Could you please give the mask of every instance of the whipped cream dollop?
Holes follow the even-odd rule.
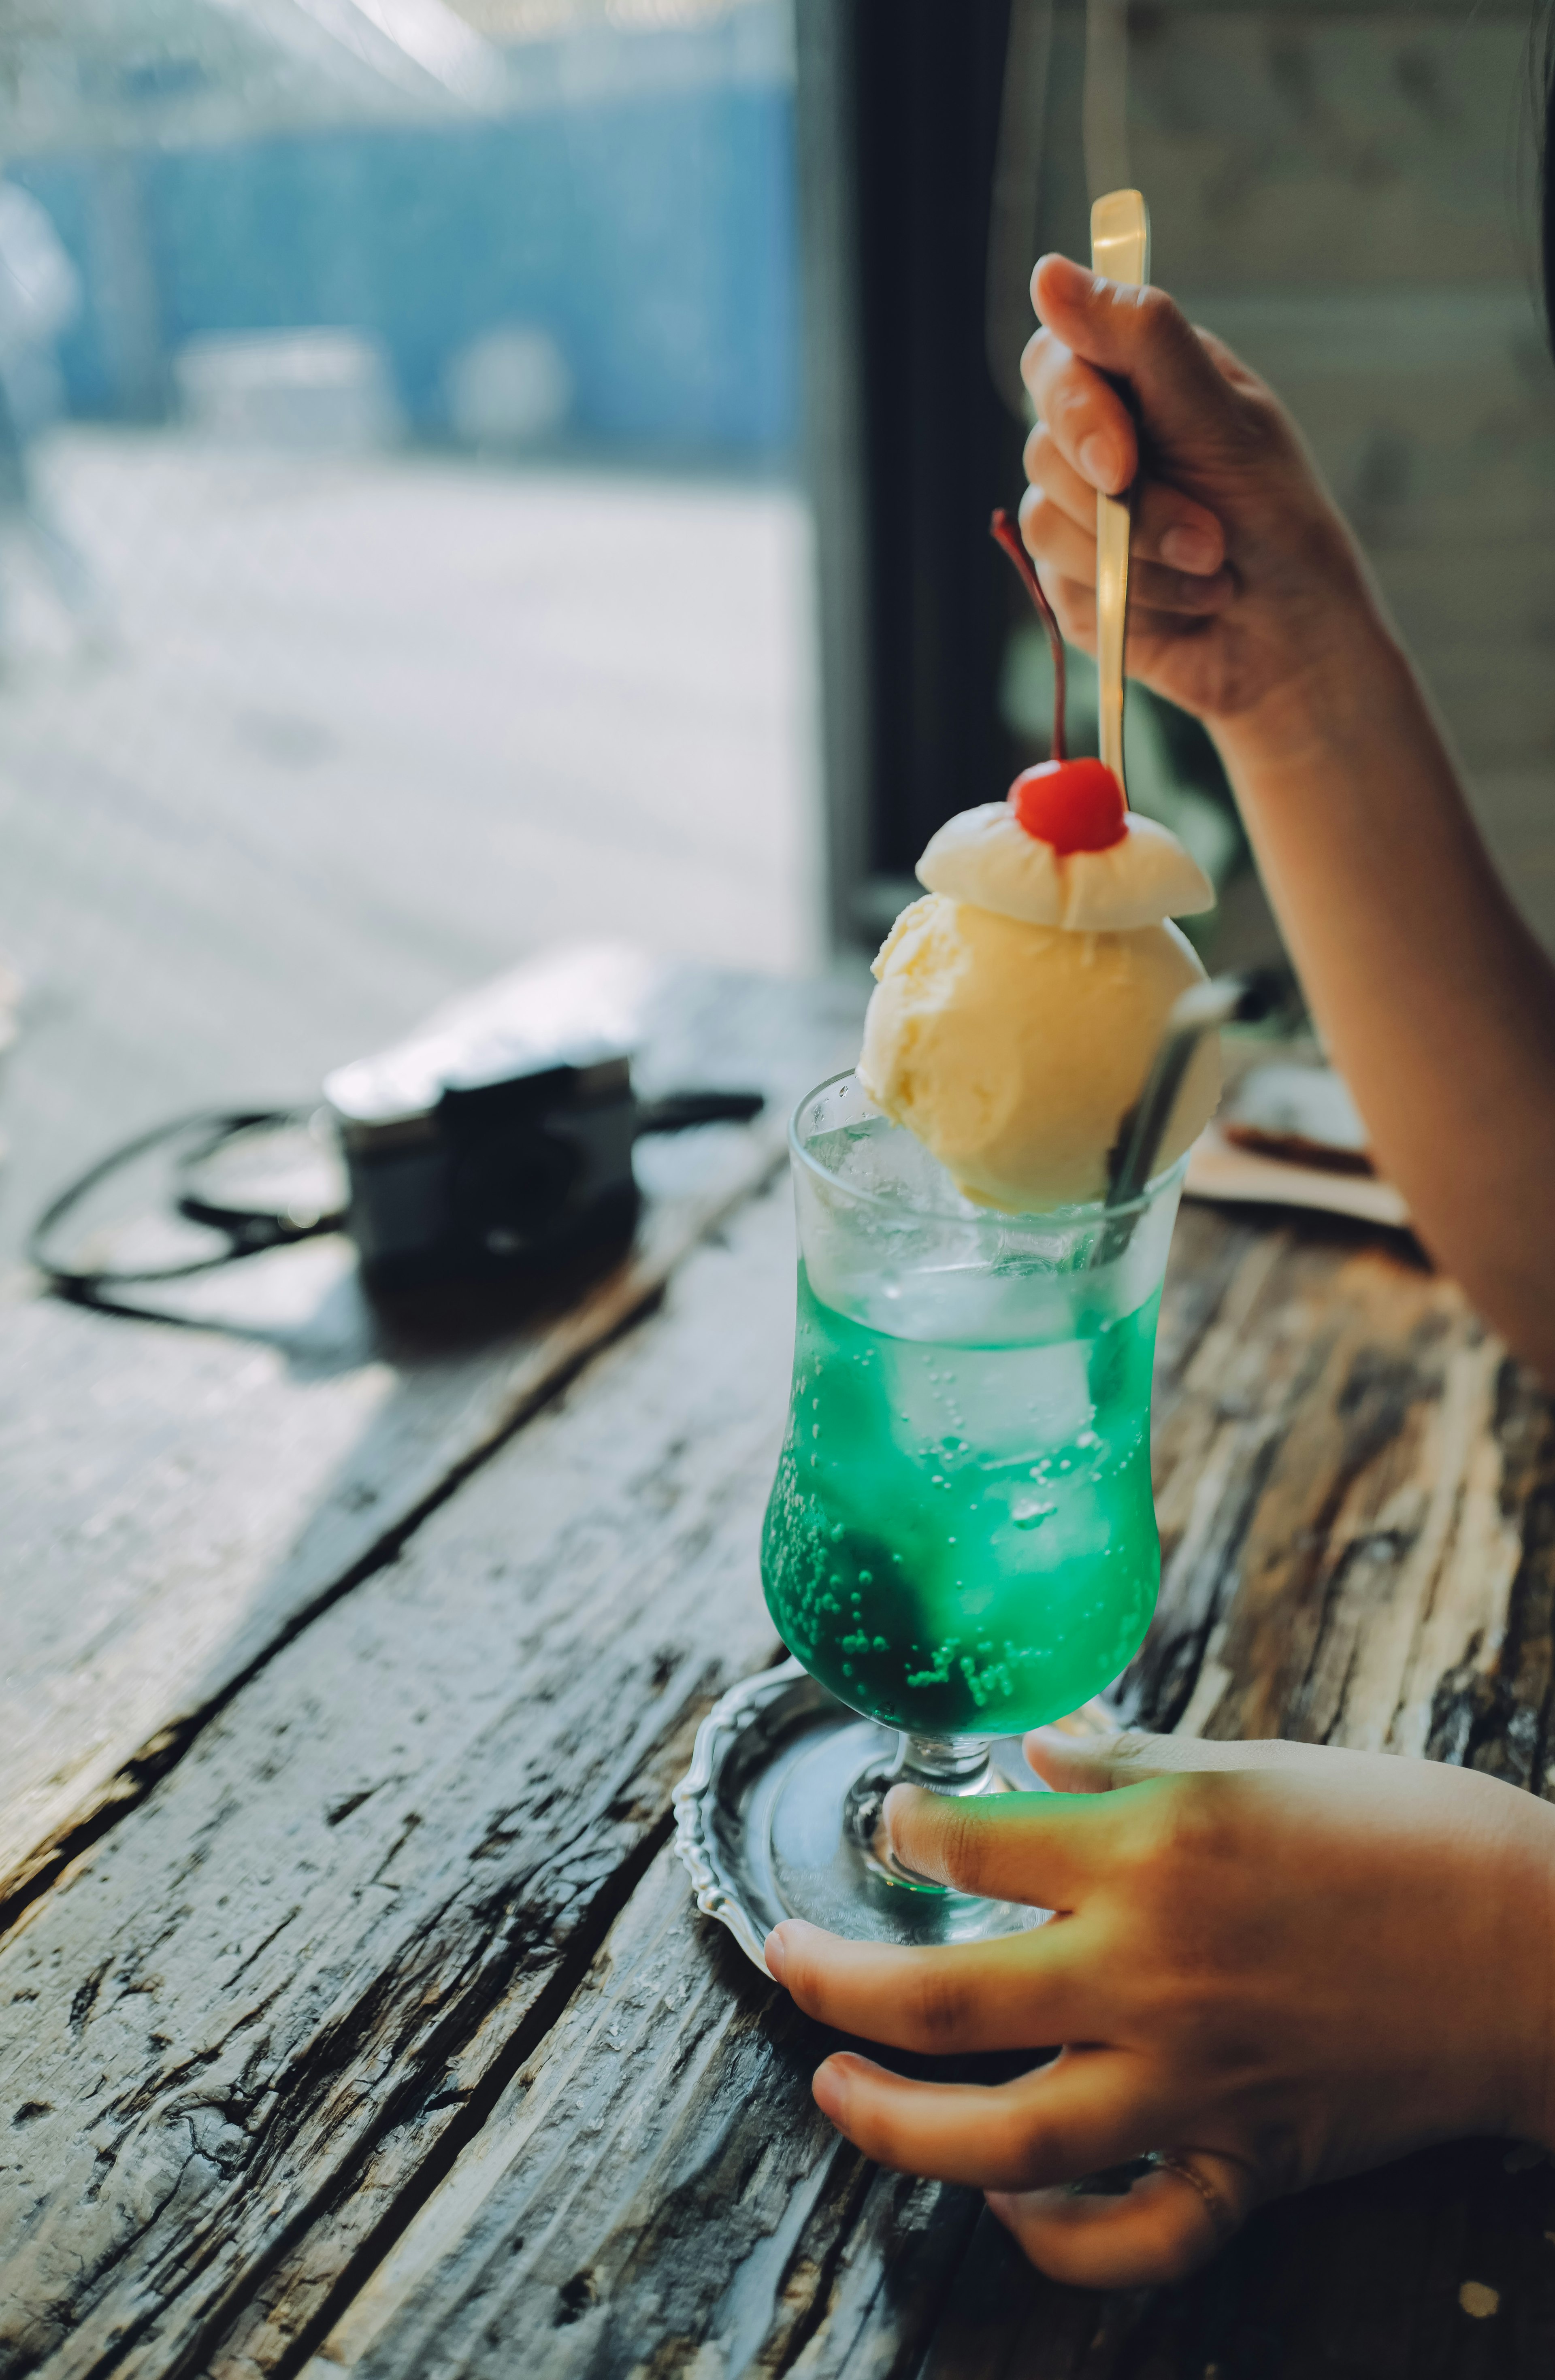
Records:
[[[917,875],[929,891],[1027,924],[1080,932],[1126,931],[1211,908],[1216,898],[1209,879],[1174,834],[1156,821],[1130,811],[1121,838],[1102,850],[1060,852],[1025,829],[1008,801],[981,805],[953,817],[933,835],[917,865]]]

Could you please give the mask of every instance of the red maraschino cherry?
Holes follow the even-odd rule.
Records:
[[[1047,843],[1060,855],[1104,850],[1123,840],[1127,832],[1127,808],[1123,791],[1113,771],[1094,757],[1048,761],[1027,769],[1014,781],[1007,797],[1021,826],[1035,838]]]

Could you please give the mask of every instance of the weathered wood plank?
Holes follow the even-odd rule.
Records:
[[[1374,2370],[1411,2380],[1484,2372],[1488,2335],[1457,2303],[1466,2280],[1503,2290],[1493,2367],[1534,2380],[1555,2337],[1555,2259],[1532,2252],[1555,2228],[1555,2175],[1503,2151],[1452,2150],[1269,2212],[1197,2285],[1146,2302],[1060,2291],[1027,2271],[966,2195],[856,2172],[808,2111],[803,2068],[825,2047],[746,1975],[710,1928],[676,1961],[675,1876],[665,1861],[639,1887],[576,2000],[374,2272],[355,2275],[306,2380],[350,2369],[362,2380],[482,2380],[517,2369],[550,2375],[915,2374],[918,2380],[1080,2380],[1276,2368],[1291,2376]],[[1240,1723],[1397,1744],[1442,1697],[1470,1696],[1472,1725],[1438,1750],[1504,1768],[1518,1730],[1544,1728],[1555,1524],[1555,1447],[1547,1409],[1487,1338],[1452,1287],[1364,1232],[1292,1224],[1270,1232],[1198,1216],[1184,1231],[1189,1320],[1168,1327],[1160,1456],[1169,1560],[1161,1623],[1128,1689],[1142,1718],[1184,1716],[1221,1732]],[[1360,1606],[1370,1583],[1379,1650]],[[1487,1550],[1499,1605],[1488,1628]],[[1427,1693],[1423,1663],[1450,1665]]]
[[[687,1263],[659,1314],[499,1451],[403,1550],[267,1663],[153,1791],[41,1900],[0,1955],[0,2373],[164,2374],[210,2347],[289,2244],[314,2247],[327,2280],[350,2252],[360,2210],[412,2176],[540,2009],[548,1983],[589,1954],[601,1896],[625,1893],[654,1843],[690,1723],[730,1675],[776,1651],[756,1576],[756,1534],[784,1414],[794,1266],[787,1184],[779,1184]]]
[[[684,1081],[757,1084],[771,1103],[755,1127],[720,1127],[650,1151],[653,1177],[662,1184],[632,1257],[577,1303],[489,1338],[439,1345],[380,1328],[363,1305],[345,1243],[320,1243],[258,1260],[183,1294],[184,1309],[225,1327],[219,1333],[113,1318],[33,1297],[6,1306],[0,1455],[6,1591],[0,1598],[0,1918],[167,1767],[200,1720],[277,1641],[347,1579],[389,1552],[415,1517],[592,1348],[650,1302],[699,1233],[780,1160],[786,1110],[808,1084],[852,1056],[859,1002],[852,990],[660,969],[642,998],[645,1087]]]
[[[1165,1567],[1159,1620],[1118,1700],[1141,1723],[1225,1736],[1279,1734],[1414,1753],[1426,1751],[1440,1682],[1465,1663],[1485,1682],[1501,1676],[1529,1530],[1543,1527],[1540,1483],[1550,1428],[1546,1402],[1468,1311],[1459,1292],[1393,1243],[1374,1241],[1357,1227],[1306,1221],[1252,1238],[1213,1323],[1164,1396],[1155,1457]],[[1547,1636],[1523,1694],[1541,1699],[1548,1686]]]
[[[678,1861],[666,1850],[618,1923],[562,2022],[510,2085],[489,2123],[305,2368],[307,2380],[340,2374],[524,2374],[541,2380],[641,2374],[891,2374],[924,2330],[960,2262],[978,2211],[971,2194],[880,2172],[841,2142],[813,2107],[808,2078],[835,2040],[800,2016],[722,1935],[710,1936],[691,1906]]]

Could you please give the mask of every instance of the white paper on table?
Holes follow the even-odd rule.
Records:
[[[1194,1148],[1184,1184],[1184,1195],[1214,1202],[1285,1205],[1340,1214],[1391,1228],[1410,1228],[1410,1214],[1402,1194],[1391,1184],[1374,1175],[1331,1171],[1255,1153],[1230,1141],[1213,1122]]]

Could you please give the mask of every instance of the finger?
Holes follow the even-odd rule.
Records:
[[[1109,2049],[1070,2053],[1036,2073],[993,2087],[925,2082],[902,2077],[850,2052],[832,2057],[818,2070],[813,2085],[817,2105],[867,2155],[895,2169],[989,2189],[1027,2190],[1064,2181],[1141,2155],[1152,2133],[1152,2113],[1138,2061],[1130,2054]]]
[[[1111,1736],[1073,1735],[1055,1726],[1034,1730],[1024,1741],[1025,1756],[1044,1781],[1064,1794],[1103,1792],[1155,1777],[1212,1771],[1278,1770],[1284,1773],[1333,1775],[1335,1759],[1343,1756],[1332,1747],[1278,1739],[1224,1742],[1124,1730]]]
[[[1124,379],[1137,394],[1153,435],[1170,443],[1182,440],[1199,449],[1217,428],[1231,431],[1238,419],[1236,395],[1191,325],[1164,291],[1151,287],[1131,287],[1094,274],[1064,258],[1051,254],[1039,261],[1032,279],[1033,302],[1044,325],[1054,333],[1054,345],[1096,371]],[[1040,359],[1037,368],[1057,381],[1057,367]],[[1068,399],[1070,412],[1078,413],[1078,398]],[[1114,390],[1112,402],[1126,412]]]
[[[973,1895],[1069,1912],[1079,1904],[1099,1862],[1105,1862],[1112,1824],[1108,1814],[1037,1792],[954,1796],[904,1784],[891,1788],[882,1811],[891,1844],[900,1863],[917,1874]]]
[[[1049,427],[1040,421],[1029,431],[1022,457],[1028,486],[1051,502],[1080,529],[1088,528],[1094,540],[1097,510],[1097,491],[1069,462]]]
[[[1021,359],[1021,372],[1040,421],[1046,425],[1064,456],[1094,491],[1118,494],[1132,482],[1139,460],[1135,423],[1121,396],[1098,370],[1078,358],[1047,331],[1039,331],[1027,344]]]
[[[1021,502],[1020,521],[1023,537],[1033,557],[1051,564],[1068,578],[1094,583],[1096,565],[1095,519],[1084,529],[1039,491],[1032,489]],[[1207,577],[1188,574],[1145,558],[1136,551],[1130,562],[1130,596],[1135,602],[1167,613],[1202,615],[1221,612],[1234,599],[1236,589],[1231,571],[1222,569]]]
[[[1224,562],[1224,536],[1215,514],[1161,482],[1147,480],[1137,492],[1131,539],[1131,552],[1199,576],[1211,576]],[[1027,479],[1094,542],[1096,521],[1096,491],[1069,463],[1044,424],[1039,423],[1027,437],[1024,458]]]
[[[941,2053],[1042,2047],[1074,2037],[1097,2038],[1105,2016],[1073,1926],[1047,1927],[979,1944],[917,1949],[844,1939],[801,1921],[788,1920],[775,1929],[765,1947],[769,1968],[808,2014],[836,2029],[911,2051]]]
[[[1160,2286],[1181,2280],[1208,2262],[1239,2228],[1257,2199],[1250,2173],[1239,2161],[1203,2150],[1183,2151],[1139,2180],[1124,2195],[1080,2195],[1061,2188],[1017,2194],[989,2192],[990,2210],[1011,2230],[1030,2260],[1052,2278],[1074,2287],[1102,2289]]]

